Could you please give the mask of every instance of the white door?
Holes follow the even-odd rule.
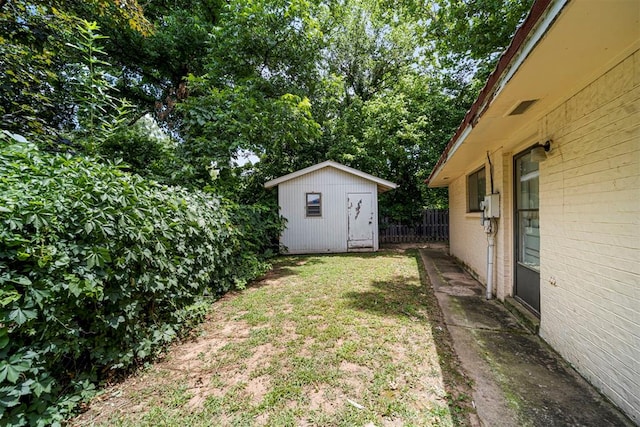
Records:
[[[374,213],[373,206],[373,198],[371,193],[349,193],[347,202],[348,206],[348,240],[347,245],[348,249],[365,248],[373,248]]]

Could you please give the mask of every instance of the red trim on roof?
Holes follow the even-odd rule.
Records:
[[[479,111],[485,102],[494,92],[496,85],[516,55],[520,50],[525,41],[553,0],[536,0],[526,19],[516,32],[507,50],[503,53],[494,70],[489,77],[484,87],[471,107],[467,112],[462,122],[449,142],[440,157],[429,176],[424,182],[428,184],[432,177],[447,159],[449,151],[460,137],[469,124],[476,122],[483,114],[485,110]]]

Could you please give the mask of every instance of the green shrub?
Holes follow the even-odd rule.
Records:
[[[173,183],[172,176],[176,174],[175,168],[179,160],[175,158],[175,148],[171,140],[167,137],[162,137],[155,134],[148,124],[151,121],[144,117],[133,125],[117,129],[103,139],[97,150],[99,158],[110,160],[122,159],[127,170],[140,176],[168,184]]]
[[[0,131],[0,425],[44,425],[59,422],[91,393],[92,387],[156,354],[188,325],[203,316],[208,298],[244,284],[265,270],[265,265],[256,254],[270,227],[275,231],[280,225],[273,221],[261,220],[260,209],[229,208],[214,196],[177,187],[167,187],[121,171],[115,165],[101,165],[90,159],[44,153],[15,135]],[[255,223],[235,226],[232,217],[238,220],[253,218]]]

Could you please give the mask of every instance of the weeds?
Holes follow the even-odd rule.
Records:
[[[137,380],[136,387],[146,389],[145,414],[111,413],[92,419],[103,425],[116,424],[125,426],[156,422],[166,425],[184,425],[187,418],[191,425],[298,425],[302,424],[346,426],[390,423],[419,426],[448,426],[464,424],[464,396],[444,392],[451,384],[445,386],[443,372],[450,378],[450,365],[442,368],[431,321],[433,307],[427,298],[415,256],[384,251],[378,254],[295,257],[280,258],[275,269],[260,282],[242,292],[215,303],[212,316],[199,340],[176,349],[178,356]],[[188,366],[180,380],[173,374],[163,378],[157,373],[175,368],[178,363]],[[166,393],[160,392],[168,383],[181,384]],[[208,331],[215,331],[227,331],[225,336]],[[197,387],[195,377],[202,379]]]

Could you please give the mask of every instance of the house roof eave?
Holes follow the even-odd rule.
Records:
[[[459,147],[464,137],[473,127],[485,111],[501,81],[510,70],[512,65],[520,55],[527,55],[521,50],[553,2],[558,2],[561,6],[569,0],[536,0],[526,18],[516,32],[509,46],[502,55],[497,64],[477,98],[465,115],[463,120],[443,151],[429,176],[424,182],[431,187],[432,183],[442,170],[445,163],[455,153],[455,148]],[[556,11],[557,14],[563,8],[559,7]],[[437,186],[447,186],[441,183]]]

